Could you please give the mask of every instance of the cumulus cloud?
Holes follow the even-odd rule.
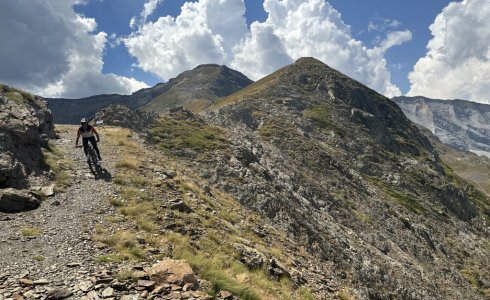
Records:
[[[152,72],[164,80],[171,78],[186,70],[193,68],[199,64],[206,63],[215,63],[222,64],[229,61],[232,46],[237,44],[247,30],[246,23],[244,16],[245,8],[242,0],[203,0],[196,2],[186,2],[181,9],[181,14],[175,18],[169,16],[161,17],[153,23],[149,22],[141,26],[136,32],[124,39],[125,44],[131,54],[137,58],[139,67],[146,71]]]
[[[368,48],[359,41],[352,37],[349,27],[342,21],[339,13],[328,3],[323,0],[264,0],[264,9],[269,14],[265,22],[254,22],[248,30],[244,16],[245,8],[243,0],[201,0],[183,5],[181,14],[175,18],[169,16],[161,17],[155,22],[147,22],[123,41],[131,54],[137,58],[138,67],[155,74],[164,80],[168,79],[199,64],[208,63],[227,64],[256,80],[287,64],[303,56],[313,56],[382,93],[388,96],[400,95],[400,90],[390,82],[390,73],[387,69],[384,54],[387,49],[411,39],[411,34],[407,31],[398,31],[393,33],[378,47]],[[393,22],[392,26],[399,26]]]
[[[393,42],[387,42],[383,46],[369,49],[359,41],[354,39],[351,34],[350,29],[341,19],[340,14],[328,3],[323,0],[309,0],[305,1],[295,0],[264,0],[264,8],[268,14],[268,18],[264,23],[251,26],[251,31],[235,50],[236,59],[232,61],[232,66],[242,71],[246,74],[256,74],[265,75],[270,71],[268,64],[284,65],[285,57],[289,56],[289,62],[305,56],[313,56],[329,65],[362,82],[381,93],[389,97],[400,94],[400,90],[390,82],[390,72],[386,69],[385,51],[390,47],[407,40],[407,34],[394,35]],[[268,60],[273,55],[262,55],[272,50],[266,46],[253,52],[249,51],[264,38],[264,28],[269,28],[269,36],[279,41],[282,47],[273,46],[281,51],[275,60]],[[256,66],[241,58],[250,55],[257,61]]]
[[[111,74],[102,74],[103,58],[103,51],[107,41],[107,36],[104,32],[94,33],[96,26],[95,20],[78,15],[73,11],[73,5],[83,2],[78,0],[41,0],[35,1],[20,0],[16,1],[2,1],[0,5],[0,39],[2,43],[0,50],[0,82],[15,86],[46,97],[59,97],[76,98],[101,93],[120,93],[127,94],[147,85],[132,78],[127,78]]]
[[[411,87],[408,95],[422,95],[433,98],[446,99],[466,99],[490,104],[490,95],[488,91],[490,80],[490,28],[489,24],[490,16],[490,0],[466,0],[461,2],[452,2],[437,16],[434,22],[430,27],[433,37],[428,43],[426,56],[419,59],[409,77]]]
[[[135,17],[131,18],[130,23],[130,28],[134,29],[138,26],[140,26],[146,22],[148,17],[153,14],[159,4],[163,2],[163,0],[148,0],[144,5],[143,11],[141,13],[139,17]]]

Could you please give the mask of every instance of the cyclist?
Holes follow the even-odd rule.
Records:
[[[95,128],[88,124],[87,120],[83,117],[80,122],[81,126],[79,128],[77,133],[76,144],[75,146],[78,146],[78,144],[80,136],[82,136],[82,139],[83,147],[85,155],[89,154],[88,153],[88,142],[90,142],[93,146],[96,151],[99,160],[102,160],[100,154],[99,150],[96,143],[100,142],[100,138],[99,135],[95,129]],[[94,138],[96,137],[97,139]]]

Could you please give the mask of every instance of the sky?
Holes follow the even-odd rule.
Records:
[[[388,97],[403,95],[445,99],[463,99],[490,104],[490,0],[409,0],[178,0],[0,0],[0,82],[46,97],[76,98],[105,93],[129,94],[139,89],[167,81],[184,71],[206,63],[223,64],[241,72],[253,80],[257,80],[304,56],[312,56]]]

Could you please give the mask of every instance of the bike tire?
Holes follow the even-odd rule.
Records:
[[[88,165],[90,170],[93,175],[97,175],[96,171],[96,167],[92,159],[92,158],[89,157],[87,161]]]

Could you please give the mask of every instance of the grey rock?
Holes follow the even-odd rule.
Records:
[[[35,209],[40,206],[40,200],[35,197],[26,190],[19,190],[11,188],[5,189],[0,189],[0,212],[8,212],[10,213],[14,212],[18,212]]]
[[[72,291],[69,290],[65,288],[57,288],[48,292],[46,296],[46,299],[52,300],[56,300],[65,299],[69,297],[73,294]]]

